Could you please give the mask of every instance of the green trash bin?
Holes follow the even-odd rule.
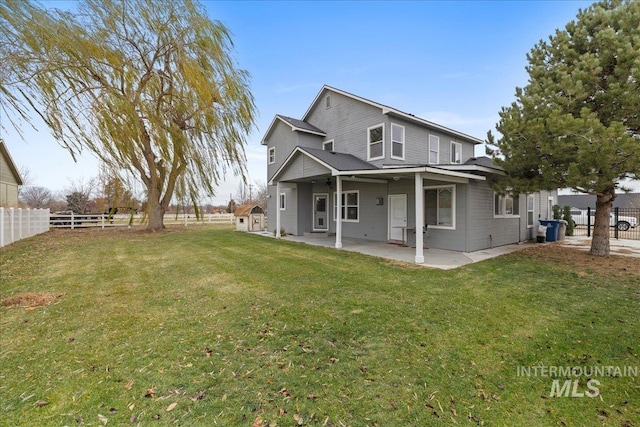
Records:
[[[556,242],[558,239],[558,232],[560,224],[560,220],[538,220],[542,225],[547,227],[546,236],[546,242]]]

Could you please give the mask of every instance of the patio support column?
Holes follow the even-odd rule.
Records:
[[[336,234],[335,249],[342,249],[342,188],[342,180],[339,174],[336,178],[336,189],[337,193],[336,202]]]
[[[275,237],[277,238],[281,238],[281,223],[280,202],[281,204],[280,195],[281,189],[279,180],[276,183],[276,232]]]
[[[415,219],[416,243],[415,264],[423,264],[425,260],[424,258],[423,243],[424,212],[424,199],[423,178],[421,173],[417,172],[415,174]]]

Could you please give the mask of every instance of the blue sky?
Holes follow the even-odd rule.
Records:
[[[513,102],[515,87],[527,85],[526,55],[534,45],[574,18],[579,9],[588,7],[592,2],[575,1],[222,1],[205,1],[205,6],[211,18],[220,20],[231,30],[238,65],[252,74],[251,87],[259,113],[256,130],[249,136],[246,150],[250,182],[266,182],[266,149],[259,142],[276,113],[300,118],[323,85],[327,84],[413,114],[483,139],[497,121],[499,109]],[[72,182],[87,181],[98,174],[98,163],[89,155],[83,155],[75,165],[70,157],[50,136],[46,129],[40,127],[40,132],[26,132],[26,141],[21,140],[14,132],[1,131],[15,162],[30,169],[35,184],[57,191],[70,187]],[[203,201],[225,204],[238,187],[239,179],[231,178],[221,185],[215,198]],[[66,7],[67,3],[48,2],[48,6]],[[481,147],[475,154],[485,155]]]

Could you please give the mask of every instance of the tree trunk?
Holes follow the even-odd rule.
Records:
[[[148,192],[147,210],[148,220],[147,231],[157,231],[161,230],[165,228],[163,220],[166,209],[160,201],[159,193],[155,194],[157,193],[152,190]]]
[[[590,254],[594,256],[609,256],[610,252],[610,215],[613,202],[616,196],[615,191],[613,187],[606,190],[602,193],[597,193],[594,230]]]

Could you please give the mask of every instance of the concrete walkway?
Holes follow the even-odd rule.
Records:
[[[348,238],[342,238],[343,248],[339,250],[355,252],[401,262],[446,270],[455,268],[472,263],[495,257],[536,245],[536,243],[525,243],[508,245],[469,253],[430,248],[424,249],[425,264],[415,264],[415,248],[380,242]],[[298,242],[313,245],[334,248],[335,242],[335,237],[295,236],[285,236],[282,240]],[[273,233],[256,233],[265,236],[273,237]]]

